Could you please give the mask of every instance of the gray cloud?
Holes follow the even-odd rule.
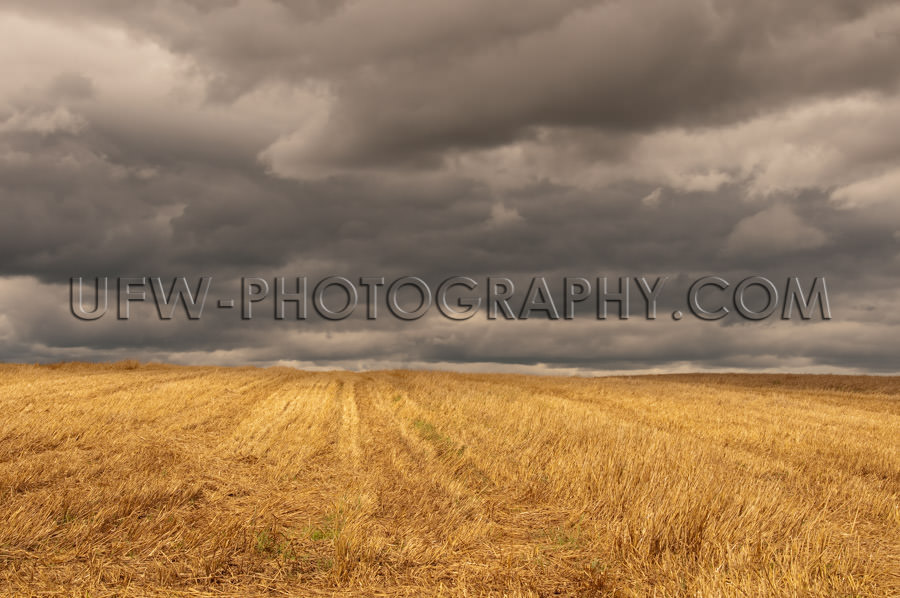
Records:
[[[897,350],[891,313],[900,279],[900,145],[894,132],[900,120],[899,9],[891,2],[616,2],[380,3],[166,1],[150,3],[32,1],[6,3],[0,11],[1,60],[10,66],[0,86],[0,334],[4,360],[106,359],[128,354],[180,362],[287,363],[327,367],[425,366],[576,371],[718,368],[892,370]],[[239,322],[215,311],[200,322],[76,321],[67,310],[68,277],[134,275],[214,275],[218,289],[231,289],[240,276],[419,275],[434,283],[451,275],[532,277],[669,275],[674,292],[663,313],[682,306],[686,287],[699,275],[829,278],[836,322],[572,322],[450,323],[439,319],[416,322]]]

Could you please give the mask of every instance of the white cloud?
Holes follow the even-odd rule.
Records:
[[[58,106],[54,109],[34,112],[29,111],[23,112],[18,112],[0,124],[0,132],[33,132],[45,136],[56,133],[78,134],[86,128],[88,123],[81,115],[74,114],[66,106]]]
[[[641,199],[642,204],[648,207],[653,208],[658,207],[660,203],[663,191],[662,187],[658,187],[650,193]]]
[[[857,182],[838,188],[831,194],[831,198],[844,208],[855,208],[881,202],[897,202],[900,198],[900,168],[899,168],[878,176]]]
[[[509,208],[500,203],[496,203],[492,205],[490,218],[488,222],[489,226],[494,227],[500,227],[519,222],[524,220],[520,213],[514,208]]]
[[[740,221],[726,240],[726,252],[732,255],[755,256],[771,256],[820,247],[828,241],[825,234],[799,217],[789,208],[779,203]]]

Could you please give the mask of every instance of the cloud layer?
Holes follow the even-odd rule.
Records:
[[[196,363],[288,363],[320,367],[443,367],[573,372],[720,368],[897,371],[890,356],[900,354],[895,310],[900,278],[900,61],[900,8],[892,1],[739,2],[735,0],[506,2],[325,2],[166,0],[150,3],[12,1],[0,10],[0,209],[0,360],[110,359],[122,355]],[[200,322],[80,322],[67,313],[70,276],[213,276],[225,286],[244,276],[329,275],[446,276],[670,276],[681,294],[691,278],[714,273],[736,281],[748,275],[828,277],[834,320],[827,322],[720,323],[683,321],[451,322],[429,318],[418,322],[242,323],[218,313]]]

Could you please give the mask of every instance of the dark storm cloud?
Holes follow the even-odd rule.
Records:
[[[101,2],[73,3],[53,1],[21,3],[18,9],[47,18],[78,19],[121,26],[191,60],[208,78],[213,100],[233,98],[268,80],[322,82],[337,97],[326,126],[312,139],[297,139],[282,150],[311,166],[378,164],[399,160],[421,160],[425,154],[460,148],[496,145],[527,135],[534,126],[578,126],[638,130],[676,124],[697,125],[726,122],[809,98],[863,90],[890,92],[897,86],[899,37],[892,34],[897,15],[892,2],[724,2],[689,1],[676,3],[650,0],[639,2],[470,2],[372,3],[169,2],[122,5]]]
[[[900,9],[892,2],[495,2],[187,2],[124,3],[29,1],[0,8],[1,60],[7,67],[0,88],[0,262],[0,336],[4,360],[107,359],[127,354],[179,362],[266,363],[354,367],[442,366],[552,368],[567,372],[691,367],[891,370],[897,350],[893,307],[900,278],[900,143],[894,132],[900,124]],[[128,321],[77,322],[67,311],[69,276],[215,276],[217,289],[230,289],[241,276],[331,275],[420,275],[434,284],[451,275],[532,277],[669,275],[676,293],[661,304],[665,314],[680,306],[691,280],[702,275],[828,278],[836,321],[820,323],[534,322],[459,324],[431,318],[414,323],[232,321],[216,311],[199,322]]]

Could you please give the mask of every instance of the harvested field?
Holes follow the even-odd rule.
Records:
[[[397,371],[366,373],[315,373],[284,369],[182,367],[125,362],[113,364],[0,365],[0,589],[1,595],[155,596],[244,595],[651,596],[900,596],[900,378],[755,375],[693,375],[597,378],[574,378]]]

